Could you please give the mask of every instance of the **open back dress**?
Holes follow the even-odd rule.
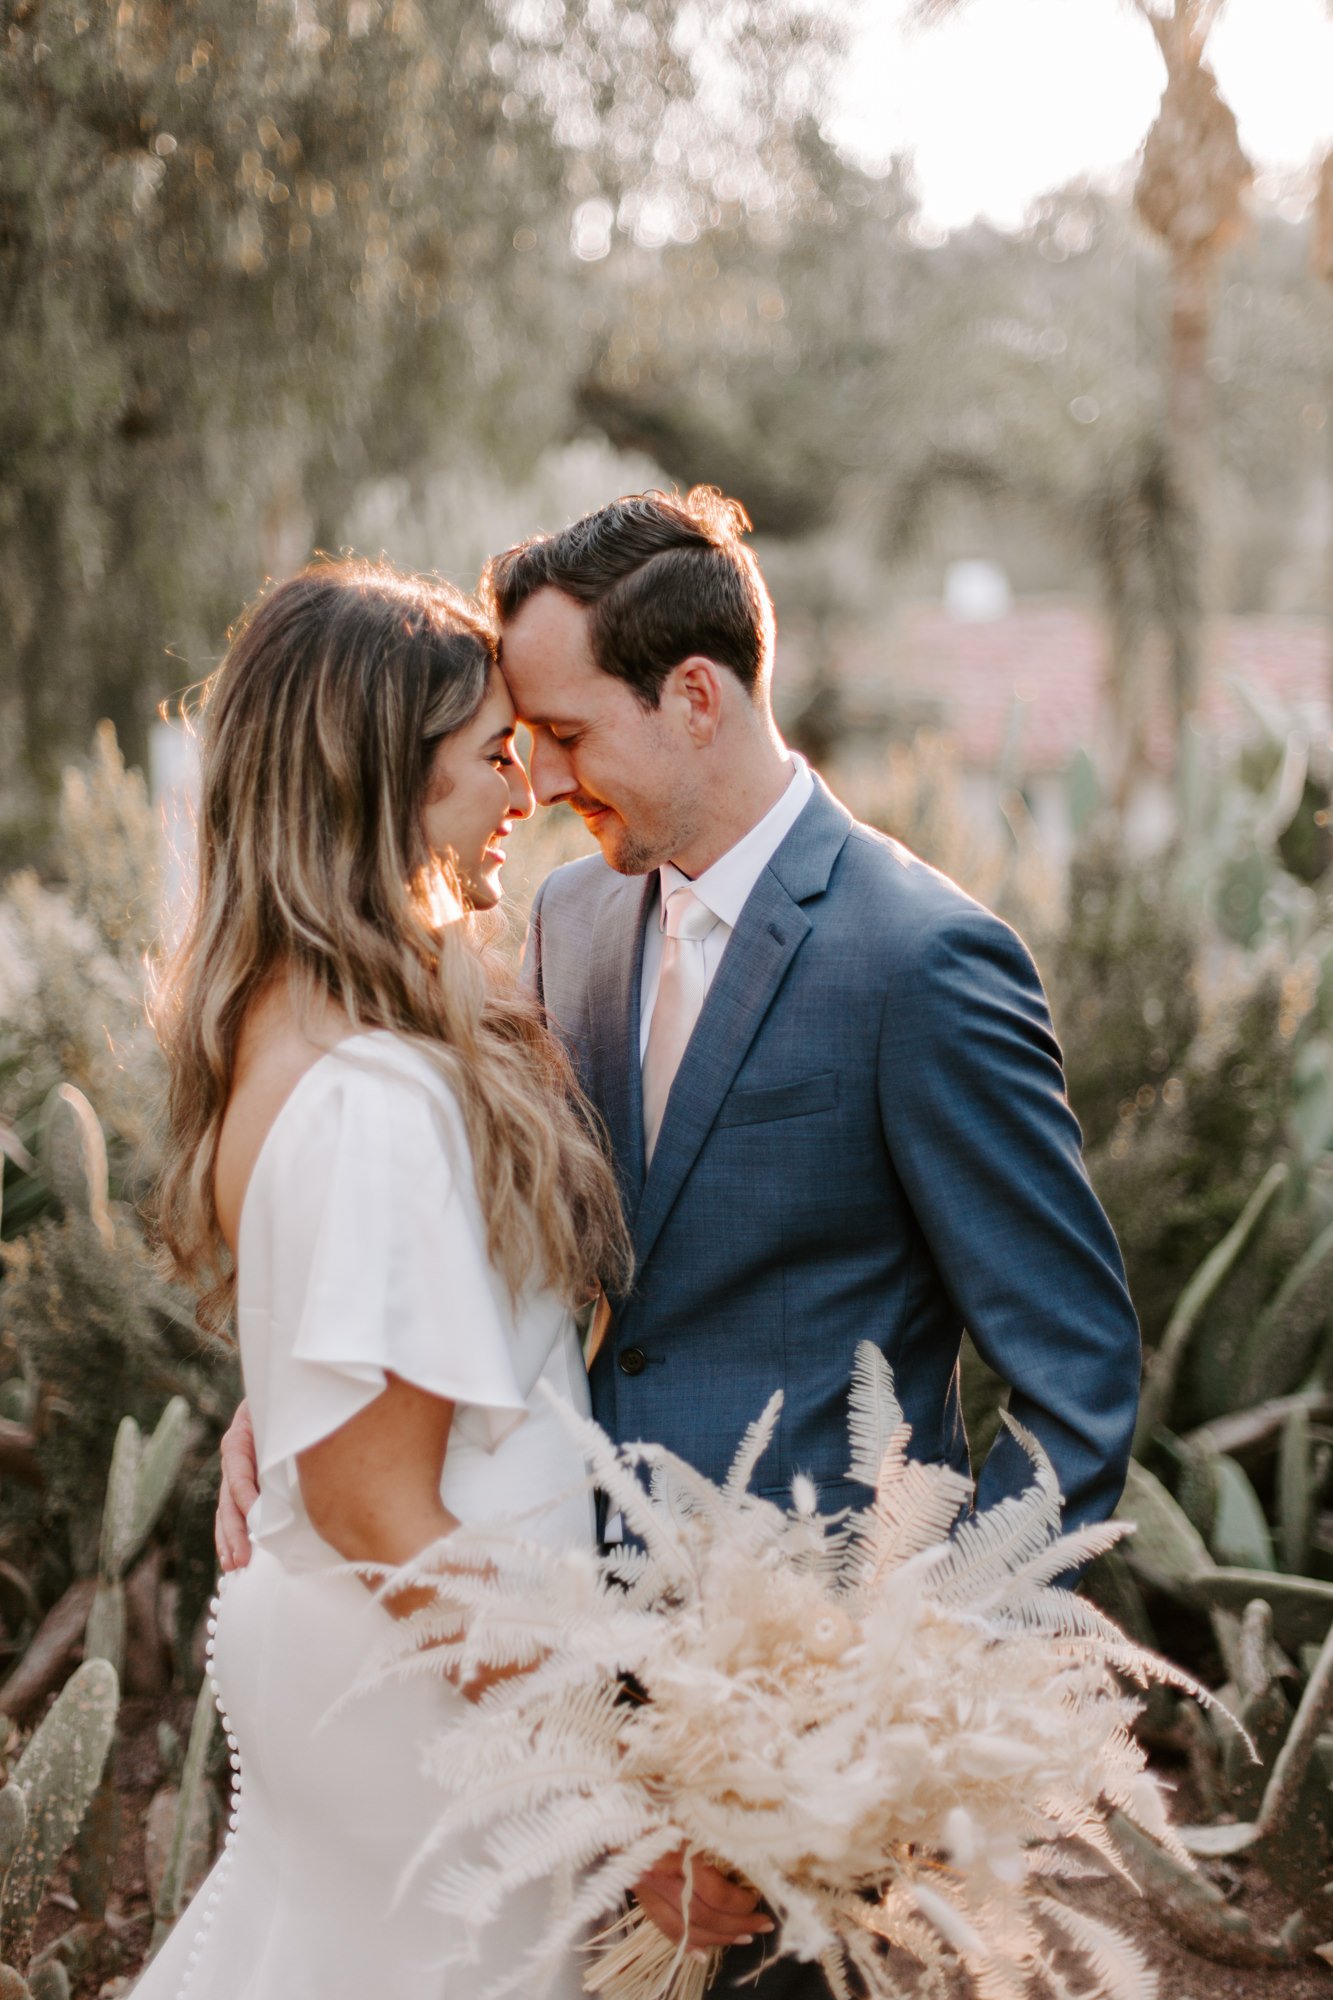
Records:
[[[587,1543],[594,1528],[579,1450],[537,1388],[544,1380],[578,1410],[587,1410],[586,1380],[571,1316],[550,1291],[532,1290],[515,1307],[489,1256],[464,1122],[453,1090],[422,1048],[386,1031],[354,1034],[306,1070],[277,1115],[254,1166],[239,1222],[237,1315],[243,1376],[254,1424],[261,1494],[247,1522],[254,1550],[247,1568],[223,1577],[214,1609],[209,1663],[234,1770],[231,1826],[221,1858],[133,1990],[135,2000],[472,2000],[515,1964],[539,1936],[546,1884],[516,1894],[498,1922],[470,1939],[430,1906],[426,1881],[403,1876],[445,1799],[421,1770],[421,1749],[464,1700],[442,1677],[396,1683],[340,1701],[390,1635],[389,1615],[314,1529],[302,1504],[296,1457],[370,1404],[391,1373],[456,1404],[441,1484],[442,1501],[464,1524],[477,1525],[550,1503],[523,1531],[566,1544]],[[582,1990],[571,1962],[567,2000]]]

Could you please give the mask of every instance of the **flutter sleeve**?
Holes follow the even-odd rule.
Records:
[[[456,1404],[453,1430],[490,1452],[524,1419],[527,1401],[516,1371],[512,1314],[506,1285],[489,1260],[462,1119],[450,1094],[415,1078],[337,1055],[303,1100],[285,1106],[262,1154],[243,1226],[240,1263],[242,1363],[254,1418],[262,1496],[250,1527],[255,1540],[270,1539],[300,1513],[297,1455],[346,1424],[381,1393],[390,1373]]]

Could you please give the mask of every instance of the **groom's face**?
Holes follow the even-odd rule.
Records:
[[[591,650],[586,609],[553,587],[544,587],[527,600],[501,630],[501,665],[518,713],[532,732],[531,783],[542,805],[564,801],[581,815],[610,866],[625,874],[641,874],[687,849],[698,832],[703,808],[690,740],[671,700],[655,710],[645,709],[625,682],[599,669]]]

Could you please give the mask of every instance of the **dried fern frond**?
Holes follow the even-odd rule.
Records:
[[[781,1411],[783,1399],[781,1391],[776,1391],[761,1414],[749,1425],[730,1467],[723,1490],[726,1497],[732,1499],[747,1490],[759,1462],[771,1441]]]
[[[873,1343],[865,1342],[858,1348],[857,1364],[848,1398],[848,1426],[852,1455],[848,1476],[872,1487],[879,1485],[882,1466],[895,1438],[901,1434],[904,1414],[896,1396],[890,1366]]]
[[[1034,1468],[1029,1491],[960,1522],[969,1487],[951,1468],[915,1462],[888,1365],[868,1342],[858,1352],[850,1400],[852,1477],[873,1489],[865,1509],[829,1522],[801,1489],[786,1510],[747,1490],[779,1415],[777,1398],[748,1429],[721,1488],[657,1445],[617,1452],[593,1423],[562,1411],[592,1470],[643,1546],[606,1555],[533,1543],[514,1526],[458,1533],[384,1586],[432,1575],[446,1602],[398,1625],[382,1674],[528,1665],[439,1732],[425,1763],[445,1795],[438,1823],[414,1862],[438,1906],[475,1931],[501,1914],[509,1891],[547,1875],[555,1884],[541,1943],[489,1993],[541,1996],[574,1950],[589,1949],[588,1990],[619,2000],[699,2000],[718,1968],[685,1958],[624,1898],[650,1863],[677,1849],[754,1885],[777,1920],[774,1950],[819,1966],[834,1996],[862,1989],[874,2000],[945,1994],[961,1975],[977,2000],[1070,1992],[1056,1959],[1081,1966],[1080,2000],[1151,2000],[1155,1985],[1140,1953],[1052,1895],[1052,1881],[1089,1873],[1089,1857],[1123,1871],[1105,1816],[1114,1807],[1175,1851],[1163,1801],[1130,1729],[1137,1707],[1121,1677],[1203,1692],[1054,1580],[1116,1540],[1118,1526],[1060,1535],[1060,1497],[1051,1465],[1032,1437],[1013,1427]]]

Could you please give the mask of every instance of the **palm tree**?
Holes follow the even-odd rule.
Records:
[[[1209,415],[1206,362],[1222,256],[1241,233],[1253,170],[1239,143],[1235,117],[1218,93],[1216,81],[1204,58],[1207,40],[1226,0],[1170,0],[1167,12],[1150,0],[1134,0],[1152,27],[1168,73],[1157,118],[1147,137],[1135,193],[1137,214],[1166,247],[1170,277],[1167,436],[1185,533],[1182,538],[1180,592],[1184,614],[1176,620],[1171,645],[1173,697],[1178,730],[1197,703],[1199,684],[1200,587],[1209,478]]]
[[[1156,119],[1146,139],[1135,195],[1136,213],[1166,247],[1170,292],[1166,407],[1167,476],[1174,491],[1175,538],[1168,639],[1177,740],[1198,699],[1204,534],[1209,476],[1209,409],[1206,361],[1222,256],[1241,233],[1253,170],[1240,145],[1234,115],[1222,99],[1205,58],[1208,38],[1227,0],[1127,0],[1151,27],[1166,66],[1167,80]],[[919,0],[916,17],[927,23],[958,11],[967,0]]]

